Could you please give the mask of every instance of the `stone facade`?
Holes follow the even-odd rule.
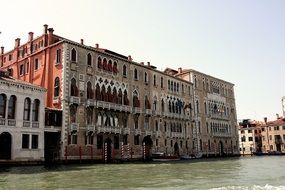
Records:
[[[0,69],[0,87],[1,91],[0,96],[0,161],[22,161],[44,161],[44,97],[46,90],[40,87],[36,86],[16,80],[8,76],[2,71]]]
[[[149,63],[135,63],[130,56],[124,56],[106,49],[101,49],[97,43],[95,47],[85,45],[82,39],[80,44],[53,34],[53,29],[45,25],[43,35],[33,40],[33,34],[29,32],[29,42],[20,46],[20,39],[15,39],[15,50],[5,53],[2,47],[0,67],[9,71],[11,75],[18,79],[42,86],[48,89],[46,97],[46,106],[49,110],[49,116],[54,122],[46,122],[46,128],[61,130],[60,147],[60,159],[102,159],[106,160],[126,158],[148,158],[152,153],[161,152],[168,155],[211,154],[219,155],[232,153],[238,148],[235,128],[236,114],[233,90],[233,84],[197,72],[199,87],[193,88],[193,71],[184,75],[175,75],[169,71],[162,72]],[[200,86],[204,75],[209,81],[209,90],[203,90]],[[221,93],[215,92],[214,84],[220,85]],[[207,103],[207,113],[203,112],[203,101]],[[222,85],[227,86],[227,95],[223,94]],[[196,106],[194,102],[199,101],[200,105]],[[198,106],[198,112],[194,111]],[[221,110],[218,115],[217,110]]]

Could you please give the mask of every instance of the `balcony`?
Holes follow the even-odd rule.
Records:
[[[152,110],[150,109],[145,109],[144,113],[147,115],[152,115]]]
[[[96,126],[96,129],[97,133],[108,133],[119,134],[121,133],[121,129],[119,127],[107,126]]]
[[[86,70],[86,71],[88,75],[92,75],[93,73],[92,67],[88,66]]]
[[[128,134],[129,136],[130,132],[130,128],[123,128],[122,131],[123,136],[124,135]]]
[[[171,132],[171,137],[176,138],[184,138],[184,134],[179,132]]]
[[[229,133],[221,133],[215,132],[217,133],[212,133],[213,136],[218,137],[231,137],[231,134]]]
[[[87,99],[86,104],[87,107],[92,107],[96,104],[95,103],[94,99]]]
[[[70,126],[70,133],[73,134],[78,132],[79,130],[79,124],[77,123],[71,123]]]
[[[141,130],[139,129],[135,129],[134,134],[135,135],[141,135]]]
[[[86,135],[93,135],[93,134],[95,131],[95,126],[93,125],[87,125],[86,130]]]
[[[149,136],[150,135],[151,136],[152,135],[152,131],[148,130],[145,130],[145,136]]]
[[[0,125],[5,125],[6,121],[6,119],[4,118],[0,118]]]
[[[162,136],[162,132],[160,131],[155,131],[155,136],[157,137],[161,137]]]
[[[14,119],[8,119],[8,126],[16,126],[16,120]]]
[[[75,104],[79,105],[80,101],[80,98],[76,96],[70,96],[69,102],[71,103],[69,104]]]
[[[136,114],[140,114],[141,112],[141,108],[137,107],[133,107],[133,113]]]
[[[31,126],[31,122],[27,121],[23,121],[23,127],[30,127]]]
[[[33,123],[32,121],[32,128],[39,128],[39,122],[34,121]]]
[[[170,137],[170,132],[168,131],[166,131],[165,134],[166,137]]]
[[[156,110],[153,110],[152,113],[153,116],[159,116],[160,114],[160,112]]]

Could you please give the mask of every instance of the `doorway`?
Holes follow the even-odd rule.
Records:
[[[11,134],[7,132],[4,132],[0,134],[0,159],[7,160],[11,160],[11,155],[12,139]]]

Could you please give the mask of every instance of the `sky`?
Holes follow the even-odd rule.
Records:
[[[238,0],[154,0],[71,0],[10,0],[1,2],[0,39],[0,46],[4,46],[6,52],[14,47],[14,39],[20,37],[22,43],[28,40],[28,32],[33,31],[35,36],[40,36],[43,31],[43,25],[47,24],[54,29],[56,34],[78,42],[83,38],[86,45],[95,46],[96,42],[102,47],[126,55],[131,55],[135,62],[150,62],[160,70],[169,67],[175,69],[179,67],[194,69],[207,74],[230,82],[235,84],[235,94],[238,119],[245,119],[262,120],[267,117],[271,120],[276,119],[276,113],[282,116],[282,106],[281,99],[285,94],[285,78],[283,74],[285,70],[285,0]]]

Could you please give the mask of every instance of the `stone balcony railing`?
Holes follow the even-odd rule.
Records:
[[[95,106],[95,100],[93,99],[87,99],[86,104],[87,107],[91,107]]]
[[[128,112],[130,112],[130,106],[118,104],[113,103],[109,102],[101,101],[98,101],[94,102],[94,104],[97,108],[98,107],[105,109],[112,110],[110,109],[114,110]]]
[[[161,137],[162,136],[162,132],[160,131],[156,131],[154,132],[156,137]]]
[[[212,133],[212,136],[219,137],[231,137],[231,134],[229,133],[213,132],[215,133]]]
[[[150,136],[152,135],[152,131],[150,130],[145,130],[145,136],[151,135]]]
[[[129,136],[130,132],[130,128],[126,128],[128,127],[122,129],[122,134],[124,135],[128,134]]]
[[[8,119],[8,126],[16,126],[16,120],[14,119]]]
[[[79,131],[79,124],[77,123],[71,123],[70,126],[70,131],[71,133],[75,133]]]
[[[110,126],[106,126],[100,125],[102,126],[96,126],[96,132],[99,133],[108,133],[119,134],[121,133],[121,129],[118,127]]]
[[[31,127],[31,122],[29,121],[23,121],[23,127]]]
[[[133,109],[132,109],[134,114],[140,114],[141,112],[141,108],[137,107],[133,107]]]
[[[145,109],[144,112],[146,115],[152,115],[152,110],[150,109]]]
[[[141,135],[142,133],[140,129],[135,129],[134,132],[135,135]]]
[[[170,131],[166,131],[165,134],[166,137],[170,137]]]
[[[4,118],[0,118],[0,125],[6,125],[6,119]]]
[[[184,138],[184,134],[179,132],[171,132],[171,137],[176,138]]]
[[[80,102],[80,98],[76,96],[70,96],[69,100],[70,104],[79,104]]]
[[[33,121],[32,124],[32,128],[39,128],[39,122]]]

